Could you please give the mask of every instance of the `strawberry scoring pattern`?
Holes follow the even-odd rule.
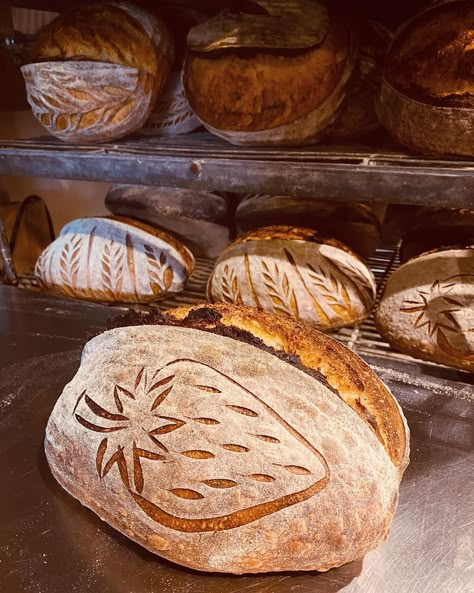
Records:
[[[97,446],[95,465],[99,479],[107,478],[115,466],[114,476],[120,480],[138,507],[153,520],[171,529],[186,532],[200,532],[232,529],[307,500],[325,488],[330,478],[329,467],[323,455],[299,432],[263,399],[229,376],[207,364],[191,359],[176,359],[158,369],[140,368],[131,387],[115,381],[99,395],[90,395],[87,388],[78,396],[73,412],[76,421],[85,429],[103,436]]]

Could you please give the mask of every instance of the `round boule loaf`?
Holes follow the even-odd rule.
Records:
[[[474,246],[441,248],[417,256],[402,265],[390,276],[376,314],[377,328],[393,347],[414,357],[474,372]]]
[[[314,142],[335,120],[344,98],[348,82],[354,69],[357,51],[355,39],[350,31],[318,3],[310,3],[300,0],[299,19],[303,21],[306,17],[317,33],[309,46],[303,43],[299,46],[289,47],[298,36],[291,34],[294,14],[265,14],[271,7],[268,3],[260,2],[263,14],[253,15],[259,32],[245,47],[239,46],[239,31],[244,38],[246,32],[236,16],[235,33],[224,35],[204,51],[190,51],[183,70],[183,80],[185,93],[194,112],[207,129],[232,143],[239,144],[297,145]],[[213,25],[208,23],[190,30],[188,45],[201,31],[203,36]],[[288,29],[285,39],[280,29],[285,29],[285,21]],[[233,42],[230,47],[222,44],[230,38]],[[213,51],[214,45],[218,45],[218,49]]]
[[[474,54],[472,49],[474,41],[474,4],[469,0],[449,0],[429,8],[406,23],[398,32],[387,55],[382,86],[378,102],[378,111],[382,123],[391,135],[399,142],[422,152],[474,156]]]
[[[102,302],[148,302],[155,301],[182,290],[194,267],[194,259],[190,251],[171,235],[143,223],[122,217],[92,217],[72,221],[64,226],[58,238],[45,249],[36,263],[35,274],[41,286],[50,291],[61,295]]]
[[[166,559],[202,571],[241,573],[296,570],[327,570],[358,558],[386,539],[396,507],[400,479],[408,463],[409,431],[397,400],[359,357],[338,342],[288,318],[242,307],[204,305],[168,312],[145,315],[134,312],[110,324],[114,328],[94,338],[85,347],[78,372],[59,397],[46,427],[45,452],[53,475],[68,492],[123,534]]]
[[[32,63],[22,67],[30,105],[35,116],[49,132],[61,139],[74,142],[111,140],[125,135],[141,127],[152,111],[158,94],[166,81],[173,59],[173,42],[165,25],[142,9],[124,2],[87,5],[62,13],[40,31],[32,50]]]
[[[373,307],[376,291],[374,277],[365,264],[347,247],[338,241],[326,238],[311,229],[298,227],[274,226],[251,231],[235,240],[220,254],[208,283],[208,297],[211,302],[226,302],[262,308],[267,311],[289,315],[297,319],[308,322],[323,330],[330,330],[352,325],[366,318]]]

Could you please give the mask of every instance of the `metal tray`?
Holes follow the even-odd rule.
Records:
[[[78,367],[81,348],[87,339],[103,329],[105,320],[114,311],[109,307],[58,299],[15,288],[0,287],[0,592],[5,593],[207,593],[304,593],[472,593],[474,589],[474,524],[472,513],[474,506],[474,457],[473,452],[474,394],[473,377],[462,373],[463,382],[456,383],[442,378],[438,367],[428,367],[423,377],[410,375],[395,361],[385,361],[379,369],[403,407],[412,431],[411,446],[411,463],[402,483],[399,508],[388,541],[359,561],[325,573],[289,573],[254,576],[234,576],[197,573],[160,559],[118,533],[62,490],[49,472],[43,449],[44,428],[55,401]],[[425,384],[437,386],[434,394]]]

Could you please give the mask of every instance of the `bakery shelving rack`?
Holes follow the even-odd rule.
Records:
[[[166,138],[148,138],[132,137],[118,142],[95,145],[77,145],[64,143],[50,137],[27,140],[0,141],[0,175],[14,175],[82,180],[98,180],[108,182],[212,189],[240,193],[259,193],[304,196],[353,201],[358,200],[380,201],[402,204],[474,207],[474,160],[444,157],[429,157],[412,154],[390,142],[383,133],[375,135],[356,145],[318,145],[305,148],[289,149],[235,147],[207,133],[196,133],[184,137]]]

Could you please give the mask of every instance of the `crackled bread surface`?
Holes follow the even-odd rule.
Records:
[[[391,275],[376,314],[376,321],[378,329],[389,341],[392,346],[415,357],[474,372],[474,247],[440,249],[415,257],[404,264]]]
[[[150,550],[166,558],[198,570],[238,573],[292,570],[326,570],[360,557],[386,538],[398,499],[399,470],[372,429],[325,381],[255,345],[200,329],[170,324],[121,327],[103,333],[86,344],[78,373],[66,387],[52,413],[46,430],[45,449],[52,472],[63,487],[111,525]],[[200,307],[167,316],[170,320],[198,313]]]
[[[343,244],[333,239],[325,239],[311,229],[275,226],[252,231],[240,237],[224,250],[217,261],[208,285],[208,295],[211,302],[224,302],[259,307],[271,312],[287,314],[297,319],[309,322],[321,329],[333,329],[353,324],[365,318],[369,313],[375,300],[375,284],[372,274],[365,264]]]
[[[113,302],[147,302],[163,298],[166,294],[181,291],[194,266],[194,259],[188,249],[172,236],[142,223],[121,217],[93,218],[71,221],[61,231],[60,236],[43,251],[36,264],[35,274],[42,286],[58,294],[96,301]]]

